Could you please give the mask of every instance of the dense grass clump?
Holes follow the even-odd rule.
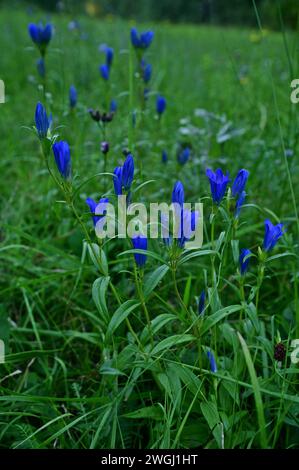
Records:
[[[0,337],[5,343],[5,363],[0,365],[0,447],[7,448],[298,448],[299,428],[298,369],[293,341],[299,338],[298,259],[298,110],[290,101],[290,83],[298,71],[298,37],[294,34],[189,26],[139,25],[130,42],[130,24],[120,20],[101,22],[84,17],[70,24],[71,18],[57,15],[50,18],[56,34],[33,42],[38,31],[28,32],[28,23],[37,23],[41,18],[4,10],[0,12],[2,63],[1,76],[6,86],[6,103],[0,105],[1,132]],[[132,203],[171,202],[202,202],[203,214],[190,214],[194,222],[203,215],[203,247],[191,250],[184,248],[185,240],[119,239],[97,239],[94,226],[101,218],[95,212],[99,201],[116,203],[119,193],[126,193]],[[139,36],[142,31],[154,31],[154,35]]]

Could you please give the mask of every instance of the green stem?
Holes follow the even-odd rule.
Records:
[[[244,282],[244,278],[245,277],[241,276],[240,283],[240,291],[242,304],[243,306],[240,312],[240,321],[242,321],[243,317],[243,311],[245,314],[245,305],[246,301],[245,299]]]
[[[152,348],[154,345],[152,330],[150,317],[148,312],[144,298],[143,292],[139,277],[138,278],[138,273],[137,268],[135,263],[134,268],[134,270],[135,282],[139,298],[145,315],[148,327],[150,338]]]
[[[264,276],[264,271],[265,267],[264,264],[261,264],[259,267],[258,278],[257,283],[256,300],[256,314],[258,315],[259,300],[260,294],[260,288],[262,284]]]

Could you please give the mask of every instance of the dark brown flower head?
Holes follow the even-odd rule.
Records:
[[[89,112],[92,119],[97,122],[100,122],[101,119],[101,115],[99,111],[97,110],[89,109]]]
[[[286,350],[285,346],[281,343],[279,343],[275,345],[274,350],[274,356],[275,360],[282,362],[285,358],[286,354]]]
[[[109,147],[109,142],[105,141],[101,142],[101,150],[103,154],[107,154],[109,151],[110,145]]]
[[[114,113],[108,112],[110,113],[103,113],[101,117],[102,122],[111,122],[114,116]]]

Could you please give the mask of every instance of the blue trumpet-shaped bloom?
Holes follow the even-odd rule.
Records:
[[[114,189],[116,196],[118,196],[122,194],[122,174],[123,168],[120,166],[115,168],[113,173],[114,173],[113,179]]]
[[[112,47],[106,46],[105,51],[106,59],[106,63],[108,67],[111,67],[113,60],[114,55],[114,51]]]
[[[253,253],[248,249],[242,249],[240,253],[239,260],[240,265],[240,269],[241,275],[243,275],[247,272],[249,264],[250,259],[250,255]]]
[[[73,108],[76,106],[77,102],[77,91],[74,85],[71,85],[69,91],[69,99],[70,107]]]
[[[240,169],[233,183],[232,188],[232,194],[235,198],[238,194],[239,196],[244,190],[248,179],[249,173],[247,170],[243,169]]]
[[[117,110],[117,103],[115,99],[112,99],[110,103],[110,111],[111,113],[115,113]]]
[[[100,64],[99,70],[101,75],[103,79],[107,81],[109,80],[109,76],[110,70],[108,65],[106,64],[102,64],[101,66]]]
[[[280,223],[276,225],[273,225],[269,219],[265,219],[265,230],[264,241],[263,246],[265,251],[267,252],[273,249],[276,244],[285,232],[285,231],[281,230],[283,229],[283,225],[284,224]]]
[[[28,31],[30,36],[32,40],[39,48],[42,54],[44,54],[46,48],[50,41],[52,37],[52,25],[48,23],[44,28],[43,23],[35,24],[32,23],[28,25]]]
[[[235,218],[237,219],[239,217],[241,209],[244,203],[246,197],[246,193],[247,192],[243,191],[239,194],[239,196],[236,202],[235,211]]]
[[[149,47],[152,42],[154,35],[153,31],[148,31],[138,34],[138,32],[136,28],[132,28],[131,31],[131,41],[133,46],[138,49],[145,49]]]
[[[198,303],[198,312],[200,316],[203,312],[205,307],[205,291],[203,290],[200,295]]]
[[[69,144],[65,141],[61,141],[59,142],[55,142],[52,147],[57,167],[62,177],[65,179],[69,178],[71,171],[71,160]]]
[[[163,163],[167,163],[168,159],[168,156],[166,150],[163,150],[162,153],[162,161]]]
[[[93,214],[92,217],[94,225],[95,227],[97,223],[97,222],[103,218],[106,214],[106,206],[110,199],[106,198],[101,198],[99,202],[100,203],[98,203],[91,198],[87,198],[85,203],[89,206],[91,214]],[[95,214],[97,208],[98,208],[97,212],[99,212],[99,208],[101,213],[102,214]]]
[[[178,243],[180,248],[184,248],[185,244],[191,237],[196,229],[198,223],[199,217],[199,212],[197,211],[191,212],[190,210],[186,209],[181,209],[181,211],[180,215],[181,221],[179,229],[177,239],[178,237]]]
[[[174,186],[173,188],[172,197],[172,203],[176,203],[180,205],[182,207],[184,203],[184,189],[183,184],[179,181],[177,181]]]
[[[216,361],[214,355],[211,351],[207,351],[207,356],[210,364],[210,368],[211,372],[216,373],[217,373],[217,368]]]
[[[162,96],[158,96],[156,102],[156,110],[159,115],[162,115],[166,108],[166,99]]]
[[[213,201],[218,205],[219,205],[225,194],[228,183],[230,180],[228,175],[224,175],[221,169],[217,169],[215,173],[211,169],[207,169],[206,172],[207,177],[209,178],[212,197]]]
[[[132,237],[132,242],[134,249],[147,250],[147,237],[143,235],[136,235]],[[138,267],[142,267],[145,265],[147,256],[146,255],[146,254],[135,253],[134,255],[135,261]]]
[[[169,214],[164,214],[166,213],[161,212],[161,233],[163,241],[165,245],[170,246],[171,242],[171,240],[169,232]]]
[[[143,80],[146,85],[150,80],[152,75],[152,65],[148,63],[145,63],[144,60],[141,62],[142,76]]]
[[[46,137],[52,121],[51,114],[48,118],[46,111],[46,110],[43,105],[39,102],[38,102],[36,107],[35,114],[35,123],[38,135],[40,139],[42,139]]]
[[[126,159],[123,165],[122,174],[122,184],[125,189],[125,190],[129,190],[132,184],[134,176],[134,160],[132,154],[129,154],[126,158]]]
[[[185,147],[183,150],[178,153],[178,162],[182,165],[183,165],[189,160],[190,154],[191,152],[189,147]]]

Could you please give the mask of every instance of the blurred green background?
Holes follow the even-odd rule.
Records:
[[[0,5],[23,6],[32,10],[39,8],[51,11],[58,11],[76,15],[85,13],[91,16],[104,17],[110,15],[134,19],[140,21],[163,21],[200,23],[211,24],[256,26],[256,17],[254,9],[254,2],[260,14],[264,26],[274,29],[281,29],[282,17],[284,24],[291,28],[296,29],[298,24],[299,0],[254,0],[209,0],[127,0],[66,0],[62,1],[52,0],[0,0]]]

